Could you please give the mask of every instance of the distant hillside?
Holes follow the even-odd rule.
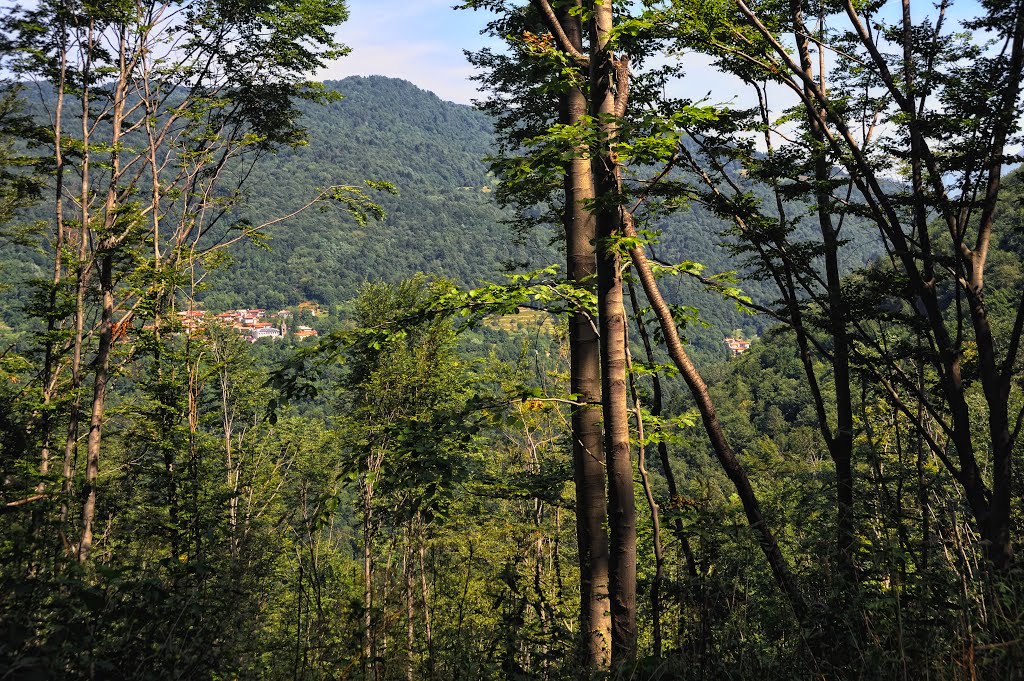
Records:
[[[452,278],[463,285],[499,280],[504,262],[536,267],[563,261],[554,230],[530,234],[525,243],[511,234],[491,193],[494,182],[483,159],[493,152],[491,123],[484,114],[468,106],[447,102],[403,80],[375,76],[348,78],[326,84],[345,95],[341,101],[325,106],[307,106],[303,108],[310,144],[263,160],[250,177],[246,207],[236,216],[259,222],[291,212],[313,196],[319,188],[337,184],[360,184],[366,179],[392,181],[401,195],[379,197],[388,219],[359,228],[342,210],[312,210],[267,230],[269,250],[247,244],[232,252],[233,264],[210,277],[203,295],[210,310],[245,306],[280,307],[309,299],[331,306],[352,298],[363,282],[380,279],[394,281],[422,271]],[[665,219],[657,226],[664,231],[659,257],[702,261],[711,273],[740,267],[719,244],[724,223],[697,206]],[[698,306],[713,328],[692,330],[692,339],[708,354],[725,357],[721,338],[737,327],[759,334],[767,320],[738,313],[730,302],[705,294],[689,282],[668,285],[678,302]],[[17,319],[29,296],[22,282],[47,275],[42,254],[9,251],[0,279],[18,283],[0,303],[0,322]],[[773,294],[762,282],[752,281],[743,286],[758,300],[771,299]]]
[[[245,246],[236,253],[233,267],[217,274],[205,296],[209,306],[223,308],[249,304],[271,307],[307,298],[330,304],[349,299],[361,282],[374,279],[397,280],[420,270],[450,277],[465,285],[500,278],[503,263],[512,262],[534,267],[562,261],[554,230],[530,235],[526,244],[520,244],[501,221],[504,216],[489,192],[495,185],[483,159],[493,152],[491,121],[472,107],[447,102],[403,80],[375,76],[353,77],[326,84],[344,95],[344,100],[324,107],[306,107],[310,144],[302,149],[285,151],[265,162],[252,177],[247,215],[255,221],[284,213],[310,195],[317,187],[372,179],[393,181],[401,196],[381,198],[389,216],[384,223],[358,228],[340,211],[312,211],[268,232],[270,251]],[[662,257],[702,261],[714,272],[738,268],[719,244],[725,224],[697,206],[663,221]],[[713,328],[693,330],[692,337],[709,352],[726,356],[720,338],[738,326],[758,334],[766,320],[738,313],[730,302],[705,294],[692,284],[671,285],[680,301],[700,307]],[[758,281],[747,286],[758,299],[771,295]]]
[[[380,197],[388,220],[358,228],[342,211],[311,211],[268,232],[270,251],[248,247],[237,252],[235,266],[217,275],[207,296],[212,305],[227,306],[248,302],[269,307],[307,298],[330,304],[352,297],[360,282],[376,279],[396,280],[422,270],[448,276],[464,284],[498,277],[503,261],[521,261],[539,248],[545,263],[550,252],[542,235],[528,247],[512,243],[506,228],[499,224],[502,216],[489,193],[493,185],[483,158],[491,151],[491,132],[487,117],[469,107],[449,103],[404,81],[381,77],[355,77],[327,84],[345,95],[342,101],[323,107],[305,107],[310,144],[300,149],[285,151],[263,163],[251,177],[247,215],[255,221],[283,213],[301,204],[319,188],[335,184],[360,184],[364,179],[387,180],[399,187],[399,197]]]

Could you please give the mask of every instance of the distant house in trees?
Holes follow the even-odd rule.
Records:
[[[297,340],[301,340],[312,337],[316,337],[318,334],[316,330],[310,327],[306,326],[299,326],[294,333],[294,338]]]
[[[288,330],[287,320],[293,318],[293,312],[286,309],[275,312],[259,308],[252,309],[246,308],[242,308],[219,313],[212,317],[219,323],[229,327],[248,341],[253,342],[265,338],[277,339],[287,334]],[[298,307],[316,316],[324,313],[316,304],[307,302]],[[308,327],[299,327],[299,331],[296,335],[300,340],[304,338],[317,335],[316,331]],[[190,313],[180,313],[186,327]]]
[[[744,339],[731,337],[727,337],[723,340],[730,351],[732,356],[736,356],[748,350],[750,346],[750,341]]]

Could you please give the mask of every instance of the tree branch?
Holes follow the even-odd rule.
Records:
[[[589,65],[589,60],[588,56],[579,51],[568,37],[553,10],[548,0],[531,0],[531,2],[544,16],[553,35],[556,39],[560,48],[581,66],[585,66]]]

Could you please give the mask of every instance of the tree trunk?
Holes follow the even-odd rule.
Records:
[[[372,615],[373,601],[373,588],[372,575],[373,571],[372,548],[372,520],[371,516],[372,484],[368,475],[364,474],[363,487],[363,525],[362,529],[363,539],[363,630],[363,678],[371,681],[376,678],[375,641],[373,633],[373,619]]]
[[[988,428],[991,441],[992,488],[985,521],[980,524],[987,557],[998,575],[1005,577],[1012,563],[1013,551],[1011,528],[1013,487],[1012,482],[1012,469],[1014,445],[1009,415],[1009,403],[1011,380],[1011,372],[1002,377],[995,358],[995,343],[981,285],[970,297],[970,310],[979,354],[981,379],[988,409]]]
[[[608,480],[608,517],[610,540],[609,583],[612,638],[612,668],[623,671],[635,661],[637,637],[636,610],[636,512],[629,438],[629,417],[626,372],[626,319],[623,302],[622,262],[614,242],[622,233],[623,210],[620,205],[621,169],[613,146],[618,136],[617,118],[624,103],[628,85],[628,66],[614,57],[610,44],[613,25],[613,4],[609,0],[593,7],[590,67],[592,116],[597,121],[599,150],[593,156],[592,166],[595,179],[596,210],[598,302],[601,342],[601,362],[605,452]]]
[[[586,405],[572,407],[573,460],[580,576],[580,603],[581,661],[587,670],[606,670],[610,662],[611,636],[608,595],[608,541],[606,527],[605,474],[602,441],[601,412],[600,343],[591,318],[585,312],[575,311],[569,319],[570,389],[577,402]],[[566,238],[568,280],[579,286],[593,289],[597,265],[595,256],[596,222],[590,204],[595,196],[591,168],[584,149],[566,164],[564,223]],[[577,87],[571,87],[560,98],[560,123],[577,126],[587,113],[587,96]],[[579,18],[563,10],[560,20],[566,35],[578,50],[582,51],[582,26]]]
[[[750,526],[758,534],[760,546],[767,559],[776,583],[787,597],[798,620],[803,621],[807,613],[807,607],[786,560],[764,517],[758,500],[744,468],[729,444],[706,384],[688,357],[680,339],[670,310],[660,293],[643,249],[638,246],[630,250],[631,260],[660,324],[668,352],[684,379],[702,416],[702,420],[716,456],[740,497]],[[627,236],[636,235],[632,225],[627,222],[625,229]]]
[[[93,540],[93,527],[96,506],[98,477],[105,403],[108,383],[112,337],[114,306],[112,275],[113,266],[111,254],[104,254],[101,260],[100,274],[102,305],[98,353],[97,351],[90,428],[87,443],[87,461],[85,491],[85,499],[82,516],[82,534],[78,549],[78,559],[83,562],[88,559]]]
[[[111,352],[114,339],[114,249],[118,246],[112,234],[117,224],[117,194],[121,171],[120,145],[128,79],[125,30],[122,26],[119,35],[119,69],[113,95],[111,126],[111,140],[110,173],[103,210],[103,222],[104,234],[98,247],[100,263],[101,316],[98,332],[99,340],[96,358],[91,416],[87,447],[86,494],[82,518],[83,525],[78,557],[81,562],[87,560],[92,544],[105,403],[110,375]]]
[[[427,661],[429,676],[433,679],[433,643],[429,591],[427,581],[425,566],[425,559],[426,547],[423,538],[423,531],[422,524],[420,521],[418,535],[419,571],[420,579],[421,597],[423,606],[424,622],[424,628],[426,640],[427,656]]]
[[[407,642],[405,673],[406,681],[414,681],[414,658],[415,638],[414,619],[415,615],[413,589],[413,555],[411,522],[406,533],[406,545],[403,557],[404,594],[406,603],[406,630]]]
[[[816,146],[814,150],[815,196],[819,229],[822,235],[832,351],[832,366],[835,390],[836,426],[834,433],[830,433],[827,422],[820,423],[835,468],[837,492],[836,508],[837,549],[840,573],[848,590],[855,586],[855,569],[853,559],[854,530],[853,507],[854,491],[852,461],[853,437],[853,411],[850,366],[850,344],[846,324],[846,315],[838,261],[839,237],[831,216],[831,198],[827,184],[830,178],[831,166],[826,155],[827,143],[822,121],[827,120],[823,111],[809,111],[808,124]],[[802,68],[809,79],[815,79],[809,46],[809,29],[805,26],[802,0],[791,0],[791,12],[796,32],[794,37]],[[819,87],[823,92],[826,88],[824,71],[818,74]],[[813,93],[807,90],[807,101],[813,101]],[[804,369],[810,373],[814,369],[808,362]]]
[[[63,206],[64,190],[63,118],[65,90],[67,73],[67,33],[62,24],[60,43],[59,72],[56,89],[56,100],[53,113],[54,155],[54,177],[55,195],[54,208],[55,226],[54,269],[47,302],[47,328],[44,352],[43,384],[43,409],[41,427],[42,445],[40,471],[41,480],[36,491],[44,492],[46,476],[50,473],[53,430],[51,403],[57,386],[57,357],[54,334],[58,320],[56,314],[59,289],[63,273],[63,253],[65,246],[65,226]]]
[[[68,529],[65,525],[70,512],[70,498],[73,488],[74,477],[77,467],[78,439],[81,416],[81,390],[83,381],[82,364],[84,333],[86,292],[91,269],[87,264],[89,241],[90,207],[90,169],[91,165],[89,108],[90,104],[90,90],[88,85],[91,75],[92,31],[90,26],[85,53],[85,61],[81,77],[84,82],[81,95],[82,114],[81,127],[82,132],[81,179],[79,199],[81,221],[79,227],[77,238],[78,251],[75,266],[76,299],[74,317],[74,334],[71,353],[71,401],[68,418],[63,466],[63,475],[61,521],[61,534],[70,553],[75,549],[68,537]]]
[[[655,575],[651,585],[650,594],[654,658],[661,660],[663,649],[661,619],[662,609],[660,595],[664,577],[664,556],[661,537],[660,510],[654,496],[646,466],[645,451],[645,435],[641,401],[638,393],[631,355],[627,338],[626,354],[630,388],[636,425],[638,445],[637,450],[637,468],[651,516],[652,530],[652,541],[655,558]],[[631,301],[636,301],[631,283],[629,287]],[[642,322],[637,314],[637,321]]]

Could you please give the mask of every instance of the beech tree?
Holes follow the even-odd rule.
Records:
[[[634,224],[645,216],[653,188],[680,186],[668,177],[678,160],[682,137],[678,132],[681,121],[706,119],[710,113],[688,105],[663,117],[630,112],[631,62],[648,58],[657,44],[651,16],[630,17],[612,3],[553,5],[541,0],[530,4],[547,30],[545,37],[526,32],[510,36],[514,49],[524,51],[556,73],[573,74],[572,69],[587,66],[586,96],[588,114],[571,125],[561,124],[538,130],[545,121],[536,99],[504,116],[507,145],[523,155],[504,157],[496,165],[510,185],[501,191],[527,207],[555,191],[549,177],[557,160],[588,160],[595,193],[588,203],[595,225],[597,303],[600,332],[603,424],[608,487],[608,524],[610,537],[609,592],[611,616],[612,666],[621,669],[633,662],[636,650],[636,518],[634,482],[631,462],[626,372],[627,326],[623,303],[623,270],[626,263],[635,269],[656,314],[670,356],[684,378],[699,409],[718,460],[734,484],[778,584],[801,619],[807,614],[803,596],[762,512],[756,494],[719,421],[706,385],[684,350],[671,309],[658,288],[654,269],[644,253],[646,242]],[[498,97],[486,106],[492,110],[519,103],[517,96],[539,86],[528,79],[538,70],[510,72],[509,63],[487,51],[477,63],[493,69]],[[528,16],[528,9],[502,3],[472,3],[515,17]],[[654,177],[624,179],[624,167],[656,166]],[[645,105],[663,74],[656,70],[641,82]],[[586,21],[586,53],[574,38],[576,16]],[[507,30],[509,23],[497,22],[494,26]],[[681,269],[695,271],[691,262]]]
[[[493,96],[481,106],[495,118],[498,130],[503,134],[498,147],[509,154],[518,151],[553,125],[576,131],[589,117],[587,59],[583,57],[585,30],[581,16],[583,2],[563,3],[556,9],[519,8],[504,2],[467,3],[467,7],[492,10],[500,15],[487,29],[496,36],[513,36],[508,55],[485,50],[468,58],[488,74],[477,79]],[[589,669],[606,669],[610,662],[612,640],[609,597],[609,563],[605,462],[602,422],[601,348],[597,318],[588,310],[578,306],[569,312],[570,388],[578,405],[572,407],[572,437],[581,595],[581,659]],[[552,176],[541,182],[512,159],[505,163],[505,180],[499,188],[499,201],[518,208],[517,224],[526,227],[548,219],[561,222],[564,232],[568,281],[585,290],[596,291],[596,219],[593,209],[595,186],[585,140],[568,141],[570,148],[561,164],[562,183]],[[551,51],[552,43],[536,34],[546,32],[550,21],[558,23],[576,56],[572,59]],[[531,214],[538,202],[548,207],[542,217]],[[557,110],[553,107],[552,94],[557,95]],[[546,82],[555,79],[553,88]]]

